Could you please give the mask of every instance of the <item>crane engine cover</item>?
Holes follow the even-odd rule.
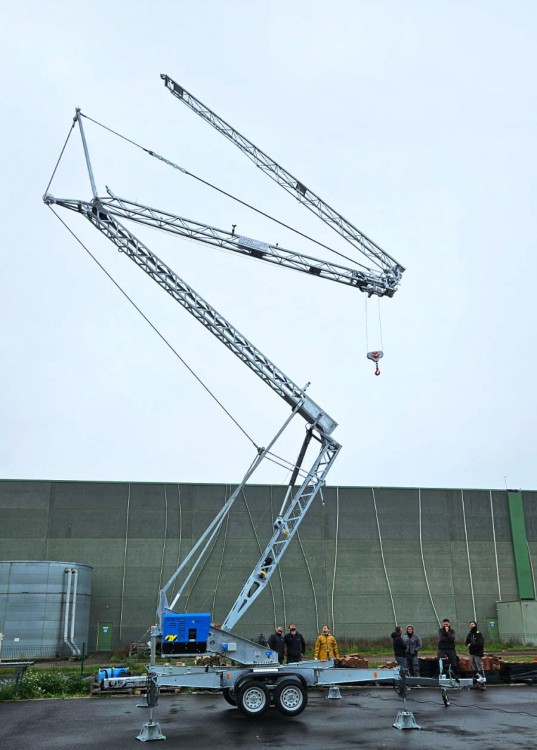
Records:
[[[163,613],[162,624],[162,630],[161,653],[172,656],[177,655],[205,653],[210,626],[210,613],[171,613]]]

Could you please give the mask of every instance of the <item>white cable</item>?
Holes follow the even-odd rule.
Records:
[[[126,563],[128,539],[129,520],[130,508],[130,500],[131,486],[129,481],[128,488],[126,516],[125,540],[124,544],[123,563],[122,586],[121,593],[120,608],[119,635],[118,633],[119,643],[122,639],[122,626],[123,614],[124,598],[126,575]]]
[[[501,592],[498,559],[497,544],[496,539],[495,528],[494,515],[492,494],[492,490],[489,491],[490,497],[490,505],[491,511],[492,527],[495,559],[498,590],[498,601],[502,602],[501,601]]]
[[[213,592],[213,601],[211,611],[214,617],[216,602],[216,597],[221,576],[225,551],[227,542],[229,523],[229,513],[226,517],[224,529],[224,539],[223,537],[221,552],[219,566],[217,573],[215,586]],[[226,489],[224,497],[224,504],[227,502],[228,498],[231,494],[231,486],[226,486]]]
[[[382,328],[380,301],[380,297],[377,296],[378,314],[379,326],[380,346],[381,352],[383,349],[383,339]]]
[[[391,602],[394,618],[394,623],[397,623],[397,619],[395,607],[392,593],[385,562],[380,526],[378,515],[375,494],[373,486],[372,489],[372,494],[377,526],[379,538],[380,549],[382,562]]]
[[[316,593],[313,579],[308,561],[305,552],[300,536],[297,530],[296,537],[303,555],[311,585],[313,594],[313,599],[315,611],[316,628],[316,632],[319,632],[320,627],[319,624],[319,620],[318,607]]]
[[[178,550],[176,568],[177,569],[179,568],[181,560],[182,531],[182,513],[181,492],[180,485],[177,483],[178,499],[179,527],[178,542]],[[172,600],[175,595],[176,588],[177,582],[177,578],[173,584],[171,595]]]
[[[339,518],[339,486],[336,489],[336,519],[335,542],[335,546],[334,563],[332,583],[331,602],[331,620],[332,632],[335,632],[336,626],[334,608],[335,588],[338,554],[338,540]]]
[[[535,590],[536,592],[535,585],[535,581],[534,570],[530,551],[529,542],[526,540],[527,549],[530,566],[530,570],[531,570],[534,595],[535,597]]]
[[[166,485],[164,485],[165,512],[165,517],[164,530],[162,551],[159,582],[159,592],[162,588],[162,580],[164,563],[166,546],[167,538],[168,516],[168,502],[167,498]]]
[[[420,548],[422,563],[426,585],[433,610],[439,626],[440,626],[440,619],[436,610],[431,592],[429,583],[425,564],[423,547],[422,528],[422,515],[421,492],[421,487],[418,491],[419,519],[419,536]]]
[[[468,566],[469,573],[470,587],[472,600],[472,604],[474,619],[473,617],[475,623],[477,621],[477,617],[475,603],[473,584],[470,555],[468,539],[467,530],[465,511],[464,496],[464,492],[461,488],[461,498],[463,517],[464,529],[466,545]]]

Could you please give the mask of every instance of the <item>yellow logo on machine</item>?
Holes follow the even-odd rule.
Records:
[[[177,635],[166,635],[165,637],[165,641],[174,641],[177,639]]]

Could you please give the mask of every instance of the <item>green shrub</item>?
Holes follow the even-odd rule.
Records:
[[[90,691],[90,681],[79,674],[64,674],[60,671],[52,672],[32,668],[27,670],[24,676],[16,688],[14,683],[0,688],[0,700],[8,700],[14,697],[21,699],[28,699],[71,696],[76,695],[87,695]]]

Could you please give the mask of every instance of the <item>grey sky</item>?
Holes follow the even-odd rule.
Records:
[[[217,407],[41,201],[78,105],[85,113],[286,222],[348,253],[345,244],[262,174],[241,153],[166,92],[159,74],[169,74],[307,185],[407,268],[397,295],[380,303],[384,357],[379,378],[365,352],[380,347],[377,302],[369,303],[366,341],[364,296],[357,291],[156,234],[140,236],[299,385],[311,381],[309,392],[339,423],[335,436],[344,446],[328,478],[329,484],[535,488],[535,298],[536,254],[537,5],[533,1],[497,2],[294,1],[98,2],[25,2],[4,9],[1,36],[3,111],[0,126],[3,148],[1,313],[4,365],[0,372],[0,477],[11,478],[236,482],[254,456],[253,447]],[[258,444],[265,444],[289,413],[286,405],[82,219],[58,208],[59,214],[138,304]],[[246,235],[319,256],[298,238],[86,124],[99,191],[107,184],[118,194],[226,229],[235,224]],[[50,190],[57,197],[91,198],[78,132],[74,132]],[[297,424],[281,451],[294,460],[304,428]],[[288,475],[269,464],[256,481],[284,482]]]

